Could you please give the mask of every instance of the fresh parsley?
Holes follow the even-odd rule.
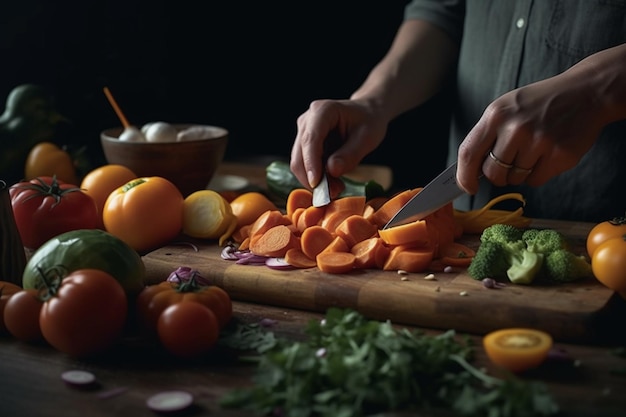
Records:
[[[395,411],[447,409],[460,416],[503,417],[550,416],[558,413],[558,406],[551,398],[543,384],[511,377],[505,380],[492,377],[471,365],[473,347],[469,338],[463,338],[451,331],[430,336],[418,330],[399,329],[386,322],[368,320],[354,310],[331,308],[322,321],[311,321],[306,328],[307,340],[298,342],[272,337],[270,342],[261,336],[250,336],[256,332],[269,332],[259,327],[241,333],[249,340],[257,342],[258,363],[253,386],[228,393],[221,401],[222,407],[246,409],[262,415],[297,417],[359,417],[389,411]]]

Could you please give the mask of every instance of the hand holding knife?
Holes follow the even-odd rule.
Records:
[[[334,178],[329,178],[326,167],[329,156],[338,149],[343,144],[343,139],[337,130],[333,130],[329,134],[324,142],[324,148],[322,160],[324,171],[322,178],[318,184],[313,190],[313,205],[316,207],[321,207],[330,203],[331,199],[331,183]]]

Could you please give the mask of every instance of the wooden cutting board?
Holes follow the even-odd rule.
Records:
[[[549,332],[557,341],[570,342],[601,343],[619,331],[623,334],[624,324],[620,330],[617,317],[626,317],[626,304],[621,297],[594,280],[574,283],[548,286],[531,285],[527,286],[510,284],[500,289],[488,289],[461,270],[451,273],[435,273],[435,280],[425,280],[426,273],[414,273],[404,276],[394,272],[376,270],[356,271],[350,274],[334,275],[321,272],[317,269],[278,271],[262,266],[237,265],[234,261],[221,260],[220,249],[214,241],[201,242],[193,241],[198,250],[187,244],[180,244],[165,246],[144,256],[149,283],[163,281],[177,266],[188,266],[195,269],[224,289],[236,300],[321,312],[330,307],[352,308],[373,319],[390,320],[394,323],[446,330],[451,329],[480,335],[499,328],[520,326],[537,328]],[[593,225],[558,221],[535,221],[531,227],[558,229],[573,240],[577,251],[582,253],[586,236]],[[463,238],[464,243],[474,247],[478,247],[478,235]]]

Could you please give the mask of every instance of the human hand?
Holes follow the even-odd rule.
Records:
[[[503,95],[489,105],[478,122],[462,142],[458,150],[457,183],[469,194],[477,193],[481,173],[496,186],[513,185],[525,183],[531,186],[540,186],[553,177],[574,167],[595,142],[603,125],[601,111],[594,104],[592,87],[589,83],[567,73],[519,88]]]
[[[387,123],[366,101],[356,100],[317,100],[312,102],[308,110],[299,116],[297,120],[298,131],[291,152],[290,169],[302,184],[311,188],[318,184],[325,169],[331,177],[337,178],[354,169],[365,156],[376,148],[382,141],[386,133]],[[337,131],[342,139],[341,146],[328,156],[326,167],[322,166],[324,142],[332,131]],[[331,197],[337,197],[333,193],[331,188]]]

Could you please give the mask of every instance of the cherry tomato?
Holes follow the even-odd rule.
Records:
[[[80,187],[83,192],[91,196],[95,201],[98,208],[99,216],[99,228],[104,229],[104,224],[102,218],[103,211],[106,200],[111,193],[118,188],[138,177],[131,169],[123,165],[109,164],[94,169],[85,175],[81,183]]]
[[[7,301],[4,312],[4,319],[6,327],[10,334],[20,341],[29,342],[33,342],[42,341],[43,339],[39,323],[39,319],[42,306],[42,301],[39,295],[39,291],[35,289],[26,289],[16,293]]]
[[[504,369],[514,372],[521,372],[538,366],[545,360],[552,346],[553,341],[551,336],[545,332],[534,329],[524,328],[507,328],[494,331],[486,335],[483,339],[483,345],[487,355],[494,364]]]
[[[159,317],[157,327],[159,339],[164,347],[171,353],[179,357],[190,358],[205,353],[215,345],[219,336],[219,325],[216,317],[212,310],[197,302],[184,301],[171,305],[165,309]]]
[[[156,330],[159,317],[166,308],[174,304],[191,301],[197,302],[211,309],[215,314],[219,324],[220,328],[224,327],[230,320],[232,316],[232,302],[230,297],[226,291],[219,287],[198,285],[195,281],[191,281],[180,283],[174,283],[165,281],[158,284],[146,286],[139,294],[136,301],[138,317],[142,325],[150,332]]]
[[[600,244],[609,239],[622,236],[626,234],[626,217],[618,217],[616,218],[599,223],[594,226],[589,233],[586,242],[586,246],[587,252],[590,258],[592,257],[594,252]]]
[[[103,220],[106,231],[118,237],[139,252],[146,252],[167,243],[181,232],[183,221],[183,196],[176,186],[167,179],[160,177],[144,177],[134,179],[113,191],[106,200],[103,210]]]
[[[42,333],[46,341],[56,349],[72,356],[88,356],[102,352],[115,343],[121,335],[126,319],[128,306],[125,292],[120,283],[110,274],[101,270],[93,269],[79,269],[69,274],[59,282],[55,281],[53,290],[49,291],[48,296],[42,307],[39,321]],[[51,278],[50,269],[47,276]]]
[[[624,235],[606,240],[596,248],[591,259],[592,271],[597,280],[607,287],[621,294],[626,293],[626,233]]]
[[[14,217],[23,245],[30,249],[36,249],[53,237],[65,232],[81,229],[92,229],[97,227],[99,218],[98,210],[94,201],[91,197],[84,193],[75,185],[69,184],[52,177],[39,177],[27,182],[20,182],[13,185],[9,190]]]
[[[4,313],[5,307],[8,301],[13,295],[22,290],[21,287],[13,283],[6,281],[0,281],[0,334],[6,334],[7,330],[4,319]]]

